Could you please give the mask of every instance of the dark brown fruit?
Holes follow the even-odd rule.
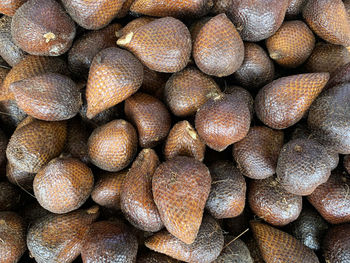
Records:
[[[350,173],[350,155],[346,155],[344,158],[344,167],[348,173],[349,175]]]
[[[136,130],[132,125],[124,120],[118,119],[120,120],[115,120],[108,123],[95,129],[88,140],[88,149],[91,162],[98,167],[106,171],[115,172],[122,170],[130,164],[134,158],[137,152],[137,142],[138,142]]]
[[[333,172],[328,181],[316,188],[316,189],[308,198],[309,202],[312,204],[325,220],[332,224],[338,224],[350,222],[350,197],[349,193],[350,185],[349,177],[338,173],[339,172]]]
[[[326,148],[315,140],[311,139],[296,139],[290,141],[284,145],[279,156],[276,171],[278,179],[282,186],[289,192],[298,195],[309,195],[320,185],[327,181],[331,173],[330,160]]]
[[[17,209],[19,204],[21,200],[21,194],[19,190],[13,185],[8,182],[0,182],[0,211],[7,211]]]
[[[252,263],[254,262],[250,254],[250,252],[248,248],[245,243],[241,240],[237,238],[236,240],[234,236],[225,236],[225,244],[223,249],[221,253],[217,259],[212,262],[215,263],[226,263],[230,262],[235,263]]]
[[[178,239],[165,230],[157,233],[148,239],[145,243],[146,247],[174,258],[186,262],[195,262],[208,263],[213,261],[219,256],[224,244],[224,238],[222,232],[222,230],[217,222],[210,216],[207,215],[203,217],[203,221],[200,227],[197,238],[195,240],[192,244],[187,244]]]
[[[263,258],[260,251],[257,241],[255,240],[253,236],[252,236],[248,238],[246,243],[252,257],[254,263],[266,263],[263,259]]]
[[[125,36],[116,41],[118,45],[124,47],[129,50],[146,66],[152,70],[171,73],[173,72],[177,72],[185,68],[189,61],[191,53],[191,36],[186,26],[181,21],[171,17],[167,17],[163,18],[157,19],[140,27],[134,31],[130,32]]]
[[[283,145],[284,135],[282,131],[273,130],[267,127],[261,126],[255,126],[250,129],[247,136],[233,146],[233,156],[238,165],[238,167],[245,176],[254,179],[263,179],[275,174],[276,170],[277,162],[280,151]]]
[[[143,76],[143,68],[140,62],[129,52],[115,47],[111,47],[103,50],[96,55],[93,60],[89,73],[86,91],[86,97],[88,105],[87,114],[86,114],[88,118],[92,118],[99,113],[123,101],[136,92],[142,84]]]
[[[3,163],[6,157],[6,150],[8,142],[7,136],[6,136],[4,132],[0,129],[0,166]]]
[[[193,158],[182,156],[178,156],[161,164],[156,170],[153,176],[152,185],[153,196],[163,222],[168,231],[174,236],[186,244],[190,244],[194,242],[201,224],[205,205],[210,192],[211,178],[208,168],[204,164]]]
[[[241,234],[249,229],[249,220],[251,219],[252,215],[252,214],[249,208],[249,205],[246,205],[242,213],[238,216],[231,218],[226,219],[223,221],[225,230],[226,230],[231,234],[236,237],[241,235]]]
[[[210,172],[212,179],[210,194],[206,203],[206,208],[213,216],[213,217],[218,219],[235,217],[241,214],[245,206],[246,196],[246,183],[244,178],[237,168],[234,167],[233,163],[226,161],[217,161],[210,166]]]
[[[138,248],[137,238],[129,231],[125,225],[111,221],[100,221],[92,224],[90,229],[85,239],[85,242],[82,248],[81,255],[84,263],[109,262],[131,263],[136,261],[136,256]]]
[[[288,19],[293,19],[298,17],[301,13],[307,1],[308,0],[291,0],[286,12],[285,18]]]
[[[0,4],[0,13],[10,16],[13,16],[18,8],[24,3],[28,0],[2,0]]]
[[[30,123],[16,130],[10,139],[6,152],[8,160],[19,170],[31,173],[36,173],[45,165],[54,158],[60,155],[63,150],[67,133],[66,122],[47,122],[35,120]]]
[[[312,73],[308,74],[302,74],[285,77],[275,80],[261,89],[255,99],[255,110],[258,117],[263,123],[272,128],[277,129],[283,129],[293,125],[301,119],[312,103],[322,90],[329,78],[329,73]]]
[[[350,243],[350,224],[346,224],[338,226],[333,226],[328,232],[324,239],[323,246],[323,251],[325,258],[326,262],[332,263],[336,263],[349,262],[350,260],[350,249],[349,251]]]
[[[26,205],[22,211],[21,210],[21,215],[22,213],[23,217],[28,224],[31,224],[37,220],[46,216],[52,214],[52,213],[42,207],[38,202],[34,201]]]
[[[144,76],[142,85],[140,89],[140,91],[144,92],[153,96],[163,101],[164,101],[164,88],[169,77],[169,74],[154,71],[144,66]]]
[[[79,210],[61,215],[51,214],[40,218],[30,225],[27,236],[27,245],[30,253],[37,263],[60,262],[65,263],[69,263],[79,256],[83,244],[91,224],[95,221],[99,214],[98,207],[95,206],[87,210]]]
[[[129,120],[137,127],[139,138],[139,142],[140,146],[144,148],[148,148],[153,147],[166,138],[168,134],[171,127],[171,117],[167,109],[163,103],[159,100],[149,95],[144,93],[139,92],[129,98],[125,102],[124,111]]]
[[[231,11],[233,2],[232,0],[214,0],[214,4],[210,12],[217,15],[217,14],[226,13],[226,14],[230,12],[228,11]]]
[[[224,93],[226,94],[230,94],[235,96],[246,103],[247,103],[250,113],[252,119],[253,118],[254,112],[254,100],[252,96],[249,91],[239,86],[231,85],[232,86],[225,87]]]
[[[179,261],[164,254],[162,254],[152,251],[149,252],[145,254],[142,254],[138,257],[137,262],[138,263],[179,263]]]
[[[340,67],[338,67],[336,71],[330,79],[327,84],[325,88],[326,89],[331,88],[335,86],[349,82],[350,82],[350,63],[348,63]],[[350,4],[350,1],[349,2]]]
[[[263,219],[270,224],[276,226],[284,226],[297,219],[302,209],[302,197],[290,193],[285,190],[275,177],[271,177],[261,180],[252,180],[249,186],[248,196],[248,200],[251,210],[258,216]]]
[[[9,182],[20,187],[22,189],[24,189],[28,191],[32,191],[33,187],[33,182],[35,175],[35,173],[29,173],[21,170],[17,168],[9,162],[8,161],[6,168],[6,176]]]
[[[116,16],[116,18],[123,18],[128,15],[131,6],[134,1],[135,0],[125,0],[123,6],[122,4],[122,8],[119,11]]]
[[[312,30],[320,37],[329,42],[333,44],[339,45],[350,46],[350,25],[346,11],[343,2],[340,0],[308,0],[305,7],[303,9],[303,16],[305,20]]]
[[[116,31],[115,34],[117,38],[121,38],[126,36],[127,35],[131,32],[134,32],[139,28],[155,20],[157,18],[147,17],[144,16],[144,17],[135,18],[127,24],[121,29]]]

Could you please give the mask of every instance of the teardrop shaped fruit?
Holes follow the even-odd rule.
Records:
[[[60,4],[53,0],[32,0],[26,2],[18,9],[13,17],[11,27],[11,33],[15,44],[25,51],[32,55],[51,56],[59,56],[66,52],[71,46],[76,33],[75,25],[73,21]]]
[[[205,204],[209,195],[211,182],[210,174],[208,169],[204,164],[193,158],[182,156],[178,156],[159,165],[153,176],[152,185],[153,196],[162,220],[169,233],[187,244],[192,244],[195,240],[202,221]]]
[[[134,1],[135,0],[125,0],[123,4],[121,9],[119,11],[116,16],[116,18],[123,18],[128,15],[131,6]]]
[[[140,62],[129,52],[115,47],[107,48],[99,52],[93,59],[89,74],[86,91],[86,96],[88,107],[86,116],[92,118],[99,113],[123,101],[136,92],[141,86],[143,78],[143,68]]]
[[[350,82],[350,62],[340,67],[339,67],[330,79],[327,84],[325,88],[326,89],[331,88],[344,83]]]
[[[10,183],[6,181],[2,182],[0,182],[0,211],[8,211],[18,209],[18,205],[20,204],[21,198],[21,194],[19,190],[15,186]]]
[[[324,238],[323,247],[323,251],[325,258],[326,262],[333,263],[337,263],[346,262],[350,261],[350,249],[349,251],[350,243],[350,224],[346,224],[338,226],[334,226],[329,230]]]
[[[115,34],[117,38],[122,38],[129,34],[130,32],[134,32],[139,28],[155,20],[157,18],[143,16],[142,17],[136,18],[131,21],[124,26],[124,27],[119,30],[116,31]]]
[[[275,80],[261,89],[255,99],[255,110],[258,117],[265,125],[275,129],[283,129],[292,126],[301,119],[312,103],[320,93],[329,79],[329,73],[311,73],[309,74],[302,74],[285,77]]]
[[[163,18],[157,19],[140,27],[136,30],[128,33],[128,34],[117,41],[118,45],[129,50],[146,66],[155,71],[172,73],[173,72],[177,72],[185,68],[189,61],[191,53],[191,37],[188,29],[181,21],[171,17],[165,17]]]
[[[302,11],[307,1],[308,0],[291,0],[286,12],[285,18],[288,19],[293,19],[298,18]]]
[[[225,244],[223,249],[221,253],[217,259],[212,262],[215,263],[224,263],[228,262],[241,263],[254,263],[253,258],[251,257],[249,249],[243,241],[239,239],[237,239],[233,236],[228,235],[226,236],[225,237]]]
[[[28,0],[2,0],[0,4],[0,13],[4,14],[8,16],[13,16],[18,8],[24,3]]]
[[[6,166],[6,176],[9,182],[20,187],[22,189],[32,192],[33,188],[33,181],[36,174],[23,171],[22,171],[13,165],[9,162],[8,162]]]
[[[235,27],[225,14],[219,14],[211,19],[202,27],[194,40],[193,49],[193,57],[198,68],[203,72],[209,75],[213,75],[219,77],[227,76],[233,74],[242,64],[244,57],[244,47],[243,42]]]
[[[164,103],[164,88],[169,77],[170,77],[169,74],[155,71],[148,68],[148,67],[144,66],[144,76],[142,85],[140,89],[140,91],[144,92],[153,96],[163,101]]]

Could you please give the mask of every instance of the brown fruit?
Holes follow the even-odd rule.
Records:
[[[327,181],[331,173],[330,160],[326,148],[315,140],[311,139],[296,139],[290,141],[284,145],[279,156],[276,171],[277,177],[282,186],[289,192],[298,195],[309,195],[320,185]]]
[[[170,77],[165,86],[164,93],[165,100],[170,109],[174,115],[181,117],[185,117],[196,114],[196,112],[209,98],[214,97],[221,93],[220,88],[212,78],[206,75],[197,69],[193,67],[188,67],[182,71],[174,74]]]
[[[164,94],[164,88],[169,77],[169,74],[154,71],[144,66],[144,76],[142,86],[141,85],[140,91],[144,92],[153,96],[163,101],[164,101],[164,97],[163,92]]]
[[[10,89],[14,96],[18,106],[29,115],[41,120],[50,121],[58,121],[70,119],[77,114],[82,103],[81,95],[75,83],[69,77],[56,73],[45,73],[10,84]]]
[[[164,254],[162,254],[152,251],[149,252],[144,254],[142,254],[140,255],[137,260],[137,263],[179,263],[179,261]]]
[[[34,173],[29,173],[21,170],[17,168],[9,162],[8,162],[6,166],[6,176],[9,182],[15,185],[17,185],[22,189],[32,192],[33,186],[33,181],[36,174]]]
[[[50,56],[59,56],[66,52],[71,46],[76,33],[75,25],[73,21],[66,13],[60,4],[53,0],[32,0],[25,3],[18,9],[13,17],[11,27],[11,33],[14,43],[23,50],[33,55]]]
[[[278,229],[262,223],[255,221],[251,221],[251,228],[253,232],[255,240],[256,240],[260,249],[262,255],[266,263],[276,262],[297,263],[303,262],[314,263],[318,263],[319,261],[316,255],[312,250],[305,246],[292,236]]]
[[[302,209],[302,197],[290,193],[286,191],[274,176],[261,180],[252,180],[249,186],[248,196],[248,200],[251,210],[258,216],[263,219],[270,224],[276,226],[284,226],[297,219]]]
[[[340,0],[308,0],[303,10],[303,16],[305,20],[311,29],[320,37],[328,42],[332,43],[332,44],[348,46],[350,45],[350,25],[346,11],[343,2]]]
[[[91,225],[99,215],[98,207],[96,206],[86,210],[79,210],[62,215],[50,214],[40,218],[30,225],[27,236],[27,245],[30,253],[37,263],[57,262],[68,263],[73,262],[74,259],[78,257],[82,249],[83,243]]]
[[[179,260],[187,262],[200,262],[202,263],[211,262],[217,258],[222,250],[224,243],[224,238],[219,224],[211,216],[207,215],[203,217],[203,221],[200,227],[197,238],[195,240],[192,244],[187,244],[178,239],[165,230],[157,233],[145,241],[145,246],[153,250],[162,253]]]
[[[81,255],[84,263],[105,262],[120,262],[131,263],[136,261],[136,256],[138,248],[137,238],[132,234],[124,224],[111,221],[101,221],[92,224],[90,229],[85,239],[85,242],[82,248]]]
[[[209,195],[211,182],[210,174],[208,169],[204,164],[193,158],[182,156],[178,156],[165,162],[158,166],[153,176],[152,185],[153,196],[162,220],[169,233],[188,245],[194,242],[198,233],[202,220],[205,204]]]
[[[4,14],[8,16],[13,16],[18,8],[24,3],[28,0],[2,0],[0,4],[0,13]]]
[[[212,179],[210,194],[206,203],[206,209],[211,213],[213,217],[218,219],[235,217],[241,214],[245,206],[246,196],[246,183],[244,178],[237,168],[234,167],[233,163],[226,161],[217,161],[210,166],[210,172]]]
[[[265,50],[255,43],[244,42],[244,59],[242,64],[233,75],[240,85],[241,85],[249,90],[255,91],[265,85],[269,83],[273,80],[275,71],[273,62],[268,56]]]
[[[24,209],[21,212],[22,215],[25,221],[29,224],[31,224],[37,220],[46,216],[52,214],[52,213],[45,209],[36,201],[35,201],[25,205]]]
[[[26,226],[24,220],[20,216],[13,212],[0,212],[0,241],[1,239],[0,254],[1,262],[7,263],[18,262],[26,250]]]
[[[235,236],[235,237],[239,236],[249,228],[249,221],[253,215],[250,210],[248,205],[247,204],[241,214],[237,216],[232,218],[228,218],[223,221],[225,229],[226,230],[231,234]]]
[[[136,131],[132,125],[124,120],[118,119],[120,120],[115,120],[108,123],[95,129],[88,140],[88,149],[91,162],[98,167],[106,171],[115,172],[122,170],[130,164],[134,158],[137,152],[137,144],[138,140]]]
[[[135,0],[125,0],[123,6],[122,4],[122,8],[119,11],[116,16],[116,18],[123,18],[128,15],[129,11],[131,6],[134,1]]]
[[[124,110],[126,115],[131,122],[137,127],[139,138],[139,143],[142,148],[148,148],[153,147],[166,138],[168,134],[171,127],[171,117],[167,109],[163,103],[159,100],[147,94],[138,92],[134,95],[128,98],[125,102]]]
[[[344,162],[342,163],[344,163],[344,167],[348,173],[349,175],[350,173],[350,155],[346,155],[344,158]]]
[[[94,201],[101,206],[114,210],[121,210],[120,199],[121,193],[124,182],[128,171],[124,170],[119,172],[113,173],[104,173],[100,175],[96,182],[92,192],[91,196]]]
[[[148,17],[138,17],[140,18],[136,18],[131,21],[122,28],[121,29],[116,31],[115,34],[117,38],[125,37],[125,36],[131,32],[134,32],[139,28],[155,20],[156,20],[156,18]]]
[[[225,236],[225,244],[223,249],[221,253],[217,259],[212,262],[215,263],[225,263],[229,262],[238,263],[254,263],[249,250],[245,243],[241,240],[239,239],[235,239],[235,236],[231,236],[227,235],[229,236]]]
[[[261,126],[255,126],[250,128],[247,136],[233,146],[233,156],[238,165],[238,167],[245,176],[254,179],[263,179],[274,175],[276,171],[277,162],[280,151],[283,145],[284,135],[282,131],[273,130],[267,127]]]
[[[0,166],[3,163],[6,157],[6,155],[5,155],[8,142],[7,136],[6,136],[4,132],[0,129]]]
[[[266,263],[263,259],[259,248],[258,245],[257,241],[252,237],[250,237],[249,239],[248,237],[247,243],[246,243],[252,257],[254,263]]]
[[[16,209],[20,203],[21,195],[21,194],[17,188],[13,185],[6,181],[4,182],[0,182],[0,211],[7,211]]]
[[[68,13],[77,24],[86,29],[90,29],[95,30],[102,28],[106,26],[116,17],[118,13],[122,8],[125,0],[97,0],[93,1],[85,0],[62,0],[62,3]]]
[[[99,113],[123,101],[136,92],[142,84],[143,76],[143,68],[140,62],[129,52],[115,47],[111,47],[100,51],[93,59],[89,74],[86,91],[86,96],[88,107],[86,116],[92,118]]]
[[[181,21],[171,17],[166,17],[155,20],[140,27],[134,31],[130,32],[125,36],[116,41],[118,45],[129,50],[146,66],[152,70],[171,73],[173,72],[177,72],[185,68],[189,61],[191,53],[191,36],[186,26]]]
[[[232,8],[233,1],[231,0],[215,0],[214,3],[214,4],[210,12],[217,15],[223,13],[229,13],[229,12]]]
[[[233,74],[242,64],[244,57],[244,47],[243,42],[235,27],[225,14],[219,14],[208,21],[200,30],[194,40],[193,47],[193,57],[196,64],[201,71],[209,75],[213,75],[219,77],[227,76]]]
[[[338,68],[337,69],[332,76],[325,87],[325,89],[331,88],[335,86],[349,82],[350,82],[350,62]],[[350,1],[349,2],[350,4]]]
[[[350,262],[350,249],[349,251],[350,243],[350,224],[345,224],[338,226],[333,226],[327,233],[324,239],[323,246],[323,253],[325,257],[326,262],[333,263]]]
[[[289,5],[286,11],[285,19],[294,19],[298,17],[301,13],[307,1],[308,0],[291,0]]]
[[[285,77],[280,78],[263,87],[259,92],[255,100],[255,110],[258,117],[265,125],[275,129],[283,129],[291,126],[300,120],[326,84],[329,78],[329,73],[311,73],[309,74],[302,74]]]
[[[159,163],[158,157],[156,153],[153,149],[143,149],[133,163],[124,181],[120,197],[121,203],[121,208],[125,216],[132,225],[144,231],[151,232],[156,232],[163,228],[163,222],[162,222],[156,205],[153,200],[152,189],[152,177]]]
[[[345,175],[339,174],[339,172],[333,172],[328,181],[316,188],[314,192],[309,196],[308,195],[308,200],[316,209],[326,221],[332,224],[338,224],[350,222],[350,197],[349,192],[350,184],[349,177]]]
[[[47,122],[35,120],[30,123],[16,130],[11,137],[7,147],[6,154],[9,162],[11,162],[19,170],[31,173],[36,173],[45,165],[54,158],[60,155],[63,150],[67,133],[66,122]]]

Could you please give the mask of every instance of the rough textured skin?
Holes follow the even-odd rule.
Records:
[[[164,146],[164,153],[165,159],[170,159],[176,156],[180,155],[185,156],[192,157],[200,161],[203,161],[205,153],[205,144],[200,138],[198,134],[192,126],[187,120],[178,122],[174,125],[170,131]]]
[[[198,33],[194,40],[193,47],[193,57],[196,64],[201,71],[209,75],[213,75],[219,77],[227,76],[233,74],[242,64],[244,57],[244,47],[243,42],[235,27],[225,14],[219,14],[211,19],[206,23],[203,26]]]
[[[223,13],[224,13],[228,14],[231,10],[233,2],[232,0],[214,0],[214,4],[210,12],[217,15]]]
[[[18,8],[24,3],[28,0],[2,0],[0,4],[0,13],[4,14],[8,16],[13,16]]]
[[[350,173],[350,155],[346,155],[344,158],[343,165],[344,163],[344,167],[348,173],[349,175]]]
[[[250,126],[251,118],[251,113],[247,101],[233,94],[223,94],[209,99],[197,112],[195,118],[195,127],[199,135],[206,144],[209,147],[217,151],[222,151],[232,144],[244,138],[247,134]]]
[[[40,205],[51,212],[61,214],[70,212],[78,208],[83,205],[90,195],[94,184],[94,178],[91,169],[83,163],[77,159],[71,158],[58,158],[54,159],[38,172],[34,179],[33,186],[35,196]]]
[[[224,244],[224,237],[222,233],[222,230],[217,222],[211,217],[207,215],[203,217],[203,222],[199,230],[198,235],[194,242],[191,244],[187,244],[176,238],[165,230],[157,233],[148,239],[145,243],[146,247],[156,251],[170,256],[176,259],[187,262],[195,262],[208,263],[213,261],[219,256]]]
[[[248,196],[248,200],[251,210],[258,216],[263,219],[270,224],[276,226],[284,226],[297,219],[302,209],[302,197],[290,193],[285,190],[275,177],[271,177],[261,180],[252,180],[249,186]]]
[[[145,254],[142,254],[138,257],[137,262],[138,263],[179,263],[179,261],[164,254],[162,254],[152,251],[149,252]]]
[[[323,246],[323,253],[327,262],[332,263],[344,263],[350,261],[350,249],[349,251],[350,243],[350,224],[346,224],[338,226],[334,226],[329,230],[324,239]]]
[[[135,0],[125,0],[125,1],[122,7],[119,11],[116,16],[116,18],[123,18],[128,15],[129,11],[131,6],[134,1]]]
[[[12,91],[18,106],[29,115],[41,120],[50,121],[58,121],[70,119],[77,114],[82,103],[81,95],[75,83],[69,77],[56,73],[46,73],[15,82],[10,85],[10,91]]]
[[[153,200],[152,187],[152,177],[159,163],[159,159],[155,151],[148,148],[141,151],[129,170],[127,175],[124,181],[120,198],[121,204],[121,209],[130,223],[141,230],[149,232],[156,232],[162,229],[164,226],[162,222],[156,205]]]
[[[284,145],[279,156],[276,171],[278,179],[283,187],[289,192],[298,195],[309,195],[320,185],[327,181],[331,173],[330,160],[326,148],[315,140],[311,139],[294,139]]]
[[[278,64],[282,66],[291,68],[295,68],[299,66],[305,62],[310,55],[315,45],[315,38],[312,32],[307,25],[303,22],[299,20],[290,21],[284,22],[277,32],[266,40],[266,44],[270,57],[275,60]]]
[[[5,160],[6,156],[5,152],[6,154],[6,150],[8,142],[8,141],[7,137],[4,132],[0,129],[0,166]]]
[[[58,156],[63,150],[67,134],[66,122],[47,122],[35,120],[30,123],[16,130],[11,137],[6,150],[6,154],[8,159],[14,166],[20,170],[31,173],[36,173],[45,165],[54,158]]]
[[[21,257],[27,249],[25,240],[26,230],[26,226],[24,220],[20,216],[13,212],[0,212],[0,241],[1,239],[0,254],[1,262],[6,263],[14,263],[18,262]]]
[[[332,75],[338,72],[338,69],[350,62],[350,52],[344,46],[329,44],[323,44],[321,43],[316,46],[311,55],[306,62],[305,65],[306,70],[310,72],[328,72]]]
[[[38,263],[56,263],[54,262],[71,263],[80,254],[83,243],[91,224],[95,221],[99,214],[97,205],[87,210],[79,210],[62,215],[50,214],[46,216],[38,218],[34,223],[29,226],[27,237],[27,245],[30,252],[36,261]]]
[[[246,196],[246,183],[244,178],[237,168],[234,167],[233,163],[226,161],[217,161],[210,166],[210,172],[212,179],[212,183],[210,193],[208,199],[206,203],[206,209],[211,213],[213,217],[219,219],[236,217],[242,213],[245,206]]]
[[[320,37],[328,42],[332,43],[332,44],[348,46],[350,45],[350,24],[348,20],[348,16],[343,3],[341,0],[308,0],[304,8],[302,13],[305,20],[311,29]]]
[[[257,242],[264,260],[267,263],[277,262],[294,263],[306,262],[311,263],[318,263],[319,261],[316,255],[312,250],[305,246],[292,236],[278,229],[262,223],[255,221],[250,222],[251,227],[254,237]]]
[[[242,240],[238,239],[232,242],[235,238],[234,236],[226,236],[225,239],[225,244],[224,248],[221,253],[217,259],[212,262],[215,263],[229,263],[227,262],[234,263],[254,263],[249,250],[245,243]]]
[[[30,224],[41,218],[46,216],[52,213],[40,206],[40,205],[38,202],[34,201],[35,202],[28,203],[24,208],[21,214],[27,223]]]
[[[298,17],[301,13],[307,1],[308,0],[291,0],[289,5],[286,11],[285,19],[293,19]]]
[[[121,170],[128,166],[132,161],[137,153],[137,144],[138,142],[136,130],[132,125],[124,120],[118,119],[120,120],[115,120],[108,123],[95,129],[88,140],[88,149],[91,162],[98,167],[104,170],[112,172],[116,172]]]
[[[339,172],[333,172],[328,181],[316,188],[316,189],[308,198],[309,202],[312,204],[325,220],[332,224],[338,224],[350,222],[350,200],[349,189],[350,185],[348,176],[340,174]]]
[[[190,33],[186,26],[181,21],[171,17],[166,17],[157,19],[140,27],[134,31],[123,37],[118,40],[117,44],[129,50],[146,66],[152,70],[170,73],[179,71],[186,67],[189,61],[191,53],[191,38]]]
[[[9,162],[8,162],[6,166],[6,176],[9,182],[15,185],[17,185],[22,189],[24,189],[28,191],[32,191],[33,187],[33,181],[36,174],[34,173],[30,173],[23,171],[20,170],[13,165]]]
[[[338,67],[336,71],[330,79],[325,87],[325,89],[331,88],[335,86],[349,82],[350,82],[350,63],[348,63],[340,67]],[[350,4],[350,1],[349,2]]]
[[[283,129],[291,126],[300,120],[326,84],[329,78],[329,73],[311,73],[309,74],[302,74],[285,77],[280,78],[263,87],[259,92],[255,99],[255,110],[258,117],[265,125],[275,129]]]
[[[264,261],[259,248],[258,245],[257,241],[255,240],[253,236],[252,236],[250,237],[249,237],[246,243],[249,250],[254,263],[267,263]]]
[[[120,205],[120,198],[122,189],[128,170],[124,170],[119,172],[113,173],[104,173],[100,175],[96,182],[93,190],[91,196],[94,201],[101,206],[114,210],[120,210],[121,206]]]
[[[318,250],[321,248],[321,244],[325,233],[328,228],[327,224],[321,216],[313,209],[308,208],[304,208],[300,215],[298,219],[290,224],[289,228],[292,235],[299,240],[306,246],[314,250]]]
[[[129,231],[125,225],[111,221],[100,221],[92,224],[90,229],[86,237],[82,250],[81,256],[84,263],[110,262],[119,263],[132,263],[136,261],[136,256],[138,248],[137,238]]]
[[[163,101],[165,101],[164,96],[164,88],[169,77],[170,77],[169,74],[160,72],[154,71],[144,66],[144,76],[142,85],[140,89],[140,91],[144,92],[153,96]]]
[[[282,24],[287,8],[289,4],[289,0],[268,0],[264,1],[258,0],[233,0],[233,5],[231,11],[231,18],[233,22],[238,30],[241,36],[244,41],[249,41],[256,42],[267,38],[274,34]]]
[[[240,85],[250,90],[256,91],[263,86],[269,83],[273,80],[275,71],[274,65],[272,61],[268,56],[265,50],[255,43],[244,42],[244,59],[242,64],[233,75]]]
[[[208,169],[204,164],[193,158],[182,156],[178,156],[165,162],[158,166],[153,176],[152,185],[153,196],[163,222],[170,234],[187,244],[192,244],[195,240],[201,224],[206,201],[209,195],[211,183],[211,177]]]
[[[325,91],[317,98],[310,108],[308,119],[309,128],[318,136],[318,140],[322,142],[322,144],[335,151],[342,154],[350,154],[350,118],[349,114],[350,108],[350,84],[341,84]]]
[[[221,93],[220,88],[212,78],[206,75],[197,69],[193,67],[189,67],[178,73],[173,74],[166,83],[164,90],[165,101],[173,114],[179,117],[184,117],[196,114],[196,112],[209,98],[214,97]]]
[[[17,208],[20,202],[21,197],[21,193],[15,186],[10,183],[6,181],[2,182],[0,182],[0,211],[8,211],[13,210]]]
[[[75,25],[73,21],[64,10],[60,4],[53,0],[32,0],[25,3],[18,9],[13,17],[11,27],[11,33],[14,43],[23,50],[33,55],[50,56],[59,56],[66,52],[71,46],[76,33]]]
[[[248,177],[254,179],[263,179],[275,174],[276,170],[277,162],[280,151],[283,145],[284,137],[284,133],[281,131],[273,130],[267,127],[261,126],[254,126],[250,128],[247,136],[233,146],[233,156],[238,165],[238,167],[243,174]]]
[[[133,32],[134,32],[139,28],[155,20],[157,18],[149,17],[140,17],[134,19],[128,23],[122,28],[121,29],[116,31],[115,34],[117,38],[125,37],[128,33]]]
[[[92,118],[99,113],[123,101],[136,92],[141,86],[143,78],[143,68],[140,62],[129,52],[115,47],[111,47],[100,51],[94,58],[89,73],[86,91],[86,96],[88,107],[86,116]]]
[[[229,94],[235,96],[246,103],[247,103],[250,113],[251,118],[253,118],[254,112],[254,100],[252,96],[249,91],[239,86],[231,85],[232,86],[225,87],[224,93],[227,94]]]
[[[69,67],[75,74],[79,76],[88,74],[89,69],[96,54],[102,50],[109,47],[114,47],[117,40],[117,38],[114,33],[121,28],[121,25],[116,23],[110,25],[103,29],[96,31],[90,31],[83,35],[79,38],[75,40],[71,48],[68,53],[68,61]]]
[[[116,16],[121,9],[125,1],[126,0],[97,0],[93,1],[87,0],[63,0],[61,1],[65,8],[68,13],[77,24],[86,29],[90,29],[95,30],[102,28],[108,25]]]
[[[137,128],[139,139],[140,146],[144,148],[148,148],[153,147],[158,144],[166,138],[168,134],[171,127],[171,117],[165,105],[159,100],[147,94],[139,92],[129,98],[125,101],[124,110],[127,117]]]

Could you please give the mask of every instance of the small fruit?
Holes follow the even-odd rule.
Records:
[[[325,258],[326,262],[335,263],[346,262],[350,260],[350,253],[349,249],[350,243],[350,224],[345,224],[338,226],[334,226],[329,230],[324,238],[323,247],[323,251]]]
[[[215,263],[224,263],[229,262],[252,263],[254,262],[250,254],[250,252],[248,248],[244,242],[243,241],[232,236],[227,235],[226,237],[225,235],[225,244],[223,249],[221,253],[217,259],[212,262]]]

